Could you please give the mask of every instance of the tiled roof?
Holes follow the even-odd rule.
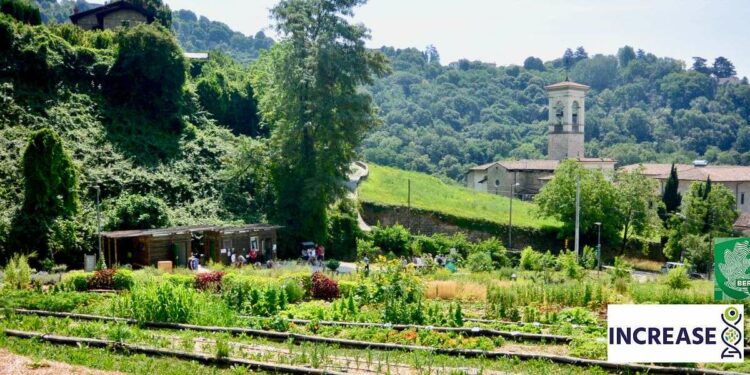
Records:
[[[711,166],[697,167],[692,165],[680,164],[676,164],[678,179],[685,181],[705,181],[710,177],[713,182],[731,182],[750,181],[750,167],[746,166]],[[668,179],[671,169],[671,164],[664,164],[648,163],[643,165],[644,171],[644,175],[659,179]],[[633,171],[641,165],[636,164],[623,167],[622,169],[626,171]]]
[[[531,170],[536,170],[555,171],[561,161],[555,160],[547,160],[539,159],[537,160],[519,160],[515,161],[507,160],[496,162],[505,168],[510,171]]]
[[[739,217],[734,223],[734,227],[739,228],[750,228],[750,213],[742,213]]]
[[[616,161],[615,159],[607,158],[589,158],[583,157],[585,158],[578,158],[574,159],[582,163],[591,163],[608,162],[615,163]]]
[[[561,82],[546,86],[544,87],[549,91],[562,90],[569,89],[586,90],[586,91],[590,89],[590,87],[582,84],[570,81]]]
[[[471,171],[476,170],[485,170],[498,162],[492,162],[490,163],[489,163],[477,166],[470,168]]]

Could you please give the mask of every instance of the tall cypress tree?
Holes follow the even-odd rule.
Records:
[[[46,254],[49,228],[57,218],[72,218],[79,212],[80,206],[78,194],[78,172],[72,158],[64,148],[62,141],[57,133],[50,128],[43,128],[32,135],[23,156],[23,173],[25,185],[23,205],[14,219],[12,238],[16,250],[35,250]]]
[[[672,164],[670,174],[665,186],[662,198],[664,205],[664,211],[659,213],[663,221],[667,220],[669,215],[677,211],[681,205],[682,197],[678,190],[679,181],[678,179],[677,170],[674,164]]]

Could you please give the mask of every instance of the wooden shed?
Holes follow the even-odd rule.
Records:
[[[157,229],[102,232],[102,247],[107,264],[130,264],[137,267],[154,266],[159,261],[173,261],[176,266],[185,266],[193,251],[204,255],[204,260],[211,259],[215,261],[228,262],[227,254],[232,250],[237,251],[247,250],[254,246],[265,255],[271,256],[271,250],[276,243],[277,236],[276,231],[281,227],[262,224],[250,224],[239,226],[226,226],[198,225]]]

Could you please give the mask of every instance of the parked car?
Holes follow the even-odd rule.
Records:
[[[666,262],[661,268],[661,273],[666,274],[671,270],[680,267],[687,267],[687,265],[683,263],[677,262]],[[687,273],[690,279],[705,279],[705,276],[702,274],[697,272],[694,267],[691,266],[687,268]]]

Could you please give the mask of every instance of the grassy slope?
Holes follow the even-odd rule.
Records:
[[[407,206],[407,181],[411,179],[412,207],[449,214],[460,217],[484,219],[503,224],[507,224],[509,219],[509,198],[474,191],[459,185],[446,183],[435,177],[424,174],[371,164],[369,164],[370,176],[359,186],[359,196],[362,201],[386,205]],[[534,205],[530,203],[514,200],[513,205],[513,225],[537,228],[547,226],[558,227],[560,223],[551,219],[541,219],[536,217],[533,212]]]

